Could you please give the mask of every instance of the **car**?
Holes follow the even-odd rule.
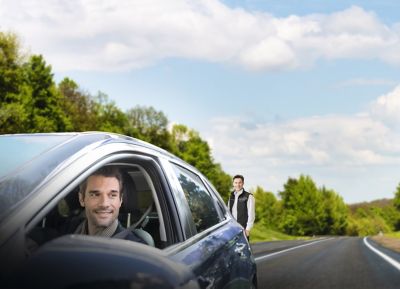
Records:
[[[78,133],[48,133],[0,135],[0,237],[1,283],[3,288],[183,288],[257,288],[256,265],[250,246],[242,228],[233,218],[219,194],[210,182],[197,169],[165,150],[137,139],[117,134],[101,132],[82,132]],[[78,200],[79,184],[95,171],[105,166],[116,166],[123,176],[123,201],[118,219],[127,229],[142,235],[147,244],[125,240],[75,234],[64,229],[71,221],[82,216],[82,209]]]

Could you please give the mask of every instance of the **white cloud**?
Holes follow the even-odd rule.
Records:
[[[382,121],[388,125],[394,128],[400,128],[400,84],[392,91],[385,95],[380,96],[376,101],[372,102],[371,107],[371,115],[375,118]]]
[[[258,124],[255,129],[249,130],[246,126],[242,126],[239,119],[224,119],[214,120],[212,135],[218,136],[218,140],[211,138],[215,155],[225,160],[234,156],[245,154],[247,158],[267,160],[271,164],[275,164],[279,166],[305,165],[320,166],[334,166],[339,167],[343,165],[348,166],[375,165],[400,162],[400,155],[392,155],[400,152],[400,135],[395,134],[383,124],[364,115],[349,117],[333,115],[291,120],[283,123],[272,123]]]
[[[247,176],[249,187],[259,185],[276,193],[281,190],[288,177],[297,177],[301,174],[309,174],[320,186],[325,185],[330,188],[337,190],[347,202],[376,199],[386,197],[393,197],[392,193],[400,179],[397,173],[400,162],[400,132],[387,125],[387,120],[400,121],[400,86],[391,92],[378,98],[371,106],[371,110],[351,116],[337,115],[329,115],[295,119],[287,121],[247,124],[252,121],[239,118],[224,118],[214,119],[205,135],[210,142],[215,159],[224,165],[224,169],[233,174],[240,172]]]
[[[275,37],[270,39],[266,39],[255,45],[250,47],[242,52],[240,58],[240,63],[247,68],[253,70],[261,70],[266,68],[271,69],[279,69],[283,67],[290,68],[296,65],[296,61],[295,56],[291,48],[285,42],[278,38]]]
[[[400,34],[399,23],[387,28],[375,15],[359,7],[353,7],[327,15],[319,14],[304,16],[289,16],[285,18],[276,18],[269,14],[230,8],[215,0],[196,1],[192,0],[171,0],[167,1],[145,0],[130,1],[82,0],[57,1],[53,0],[34,1],[24,0],[1,0],[0,5],[0,30],[13,30],[23,38],[24,44],[30,46],[33,53],[43,54],[56,71],[63,70],[116,70],[140,68],[165,58],[178,57],[240,65],[248,69],[260,70],[287,69],[311,65],[316,60],[322,58],[346,58],[351,57],[377,59],[400,65]]]

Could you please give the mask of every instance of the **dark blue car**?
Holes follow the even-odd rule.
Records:
[[[247,240],[240,225],[232,219],[222,199],[207,179],[193,167],[162,149],[133,138],[113,134],[92,132],[88,133],[67,133],[4,135],[0,136],[0,278],[2,288],[216,288],[257,288],[256,266]],[[123,194],[124,198],[119,216],[122,225],[143,238],[147,244],[112,238],[104,238],[73,234],[67,229],[69,225],[83,217],[78,198],[79,184],[93,172],[104,166],[116,166],[122,173],[124,181]]]

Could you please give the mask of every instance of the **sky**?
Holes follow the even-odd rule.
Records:
[[[197,131],[210,145],[214,159],[229,174],[244,174],[246,189],[253,189],[257,186],[278,195],[289,177],[298,178],[301,174],[310,176],[318,186],[334,190],[348,203],[353,203],[393,197],[400,180],[400,51],[400,4],[399,0],[363,1],[238,0],[234,1],[202,0],[86,0],[0,0],[0,31],[12,32],[18,35],[22,47],[27,54],[41,54],[52,67],[57,82],[69,76],[84,90],[94,95],[100,91],[106,94],[124,111],[137,106],[152,106],[166,115],[172,124],[179,123]]]

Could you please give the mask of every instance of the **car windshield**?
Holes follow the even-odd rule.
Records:
[[[35,135],[31,136],[21,135],[17,136],[0,136],[0,154],[1,158],[0,171],[0,178],[1,178],[28,162],[51,148],[56,146],[64,142],[72,136],[70,135],[62,135],[56,136],[52,135],[44,136]]]
[[[100,134],[90,135],[80,135],[79,134],[44,134],[22,135],[6,135],[0,136],[0,157],[1,161],[0,168],[0,220],[21,201],[29,195],[50,173],[55,168],[65,160],[84,147],[92,143],[105,138],[105,136]]]

